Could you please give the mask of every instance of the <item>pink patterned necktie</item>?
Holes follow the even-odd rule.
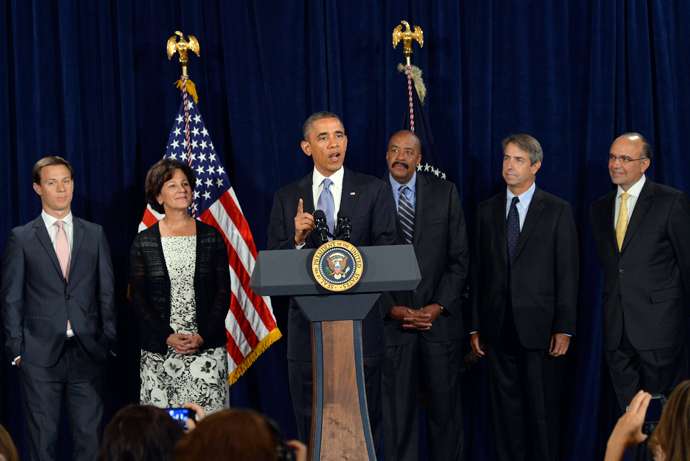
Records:
[[[67,238],[66,232],[63,227],[64,223],[62,220],[58,220],[54,223],[58,228],[55,244],[57,257],[64,277],[67,282],[68,279],[71,260],[70,256],[69,245]],[[71,324],[68,318],[67,326],[67,330],[71,330]]]

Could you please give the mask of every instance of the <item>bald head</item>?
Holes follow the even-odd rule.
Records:
[[[399,184],[407,184],[413,177],[421,159],[421,143],[418,137],[410,131],[404,130],[398,132],[392,136],[389,142],[386,157],[390,174]]]

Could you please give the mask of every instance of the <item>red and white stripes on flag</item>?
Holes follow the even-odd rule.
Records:
[[[250,230],[224,168],[220,162],[196,105],[188,98],[183,98],[176,120],[171,131],[165,157],[187,162],[195,172],[197,181],[191,211],[192,216],[218,229],[224,237],[228,249],[232,294],[229,310],[225,323],[228,341],[227,346],[229,365],[229,384],[233,384],[264,350],[282,336],[277,326],[269,297],[261,297],[254,293],[249,284],[257,255],[256,247]],[[164,216],[147,207],[139,227],[139,231],[151,226]],[[186,76],[183,80],[183,95],[186,89]],[[185,112],[185,99],[188,107]]]

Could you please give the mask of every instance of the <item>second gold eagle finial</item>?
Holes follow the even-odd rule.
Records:
[[[412,41],[417,40],[420,46],[423,47],[423,31],[419,26],[415,25],[414,27],[414,31],[412,31],[410,25],[407,21],[404,20],[393,30],[392,39],[394,49],[402,38],[404,46],[403,54],[406,57],[407,65],[410,65],[410,58],[412,54]],[[404,24],[406,28],[403,32],[402,27]]]

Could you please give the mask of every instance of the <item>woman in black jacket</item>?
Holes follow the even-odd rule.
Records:
[[[153,209],[166,215],[159,222],[138,234],[134,241],[130,254],[130,291],[132,305],[140,323],[142,349],[140,367],[141,385],[140,402],[161,407],[180,407],[187,402],[194,402],[202,406],[209,413],[229,407],[228,369],[224,320],[229,308],[231,295],[226,242],[216,229],[189,216],[187,210],[192,202],[195,179],[194,172],[187,164],[169,159],[162,159],[149,170],[146,180],[146,199]]]

